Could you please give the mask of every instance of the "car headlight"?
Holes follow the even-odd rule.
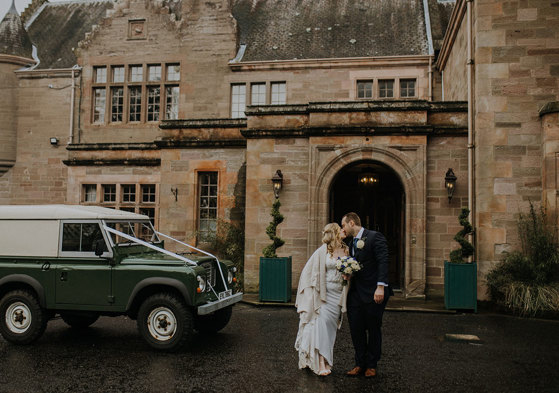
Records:
[[[228,272],[228,283],[231,284],[232,282],[236,282],[235,274],[237,270],[237,268],[236,267],[232,267]]]
[[[197,293],[201,293],[205,291],[206,287],[206,281],[203,277],[199,276],[197,276],[198,284]]]

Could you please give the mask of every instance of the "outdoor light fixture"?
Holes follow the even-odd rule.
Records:
[[[51,137],[50,140],[50,144],[53,145],[58,145],[59,140],[57,140],[59,139],[55,137]]]
[[[445,176],[445,188],[447,189],[448,199],[450,204],[451,199],[452,199],[455,188],[457,178],[454,173],[452,169],[453,168],[449,168]]]
[[[370,173],[365,173],[359,177],[359,184],[364,185],[371,185],[375,184],[379,182],[379,178],[376,174]]]
[[[271,180],[272,180],[273,185],[274,195],[276,199],[279,198],[279,194],[281,189],[282,189],[283,177],[281,170],[277,170]]]

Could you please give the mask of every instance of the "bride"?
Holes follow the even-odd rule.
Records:
[[[336,258],[348,255],[348,248],[342,241],[345,235],[339,225],[335,223],[330,223],[325,226],[323,231],[322,246],[315,251],[306,264],[301,274],[297,292],[296,307],[300,317],[299,328],[294,348],[299,352],[299,368],[302,369],[307,367],[320,376],[326,376],[330,374],[333,363],[333,349],[336,336],[336,329],[340,327],[342,314],[346,309],[347,286],[342,285],[342,274],[336,270]]]

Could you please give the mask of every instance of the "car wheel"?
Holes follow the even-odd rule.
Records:
[[[231,317],[232,313],[232,306],[230,306],[219,310],[209,315],[197,316],[195,323],[195,329],[200,332],[211,333],[215,333],[219,331],[225,327],[228,323]]]
[[[191,310],[182,301],[172,294],[166,293],[159,293],[149,297],[141,304],[138,314],[137,323],[139,331],[146,342],[152,347],[161,350],[173,352],[186,347],[192,339],[193,333],[193,315]]]
[[[46,327],[47,321],[47,316],[45,311],[40,305],[38,300],[35,295],[26,290],[15,290],[6,294],[0,301],[0,318],[1,316],[0,331],[1,335],[8,341],[15,344],[28,344],[39,338],[43,333]]]
[[[88,327],[98,320],[99,315],[93,314],[88,315],[86,314],[82,315],[76,314],[62,313],[61,316],[64,322],[73,328],[78,329],[83,329]]]

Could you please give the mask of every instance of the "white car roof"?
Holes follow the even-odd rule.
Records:
[[[149,216],[114,209],[96,206],[68,205],[63,205],[0,205],[0,220],[46,220],[77,219],[104,219],[108,220],[112,219],[123,220],[149,220]]]

